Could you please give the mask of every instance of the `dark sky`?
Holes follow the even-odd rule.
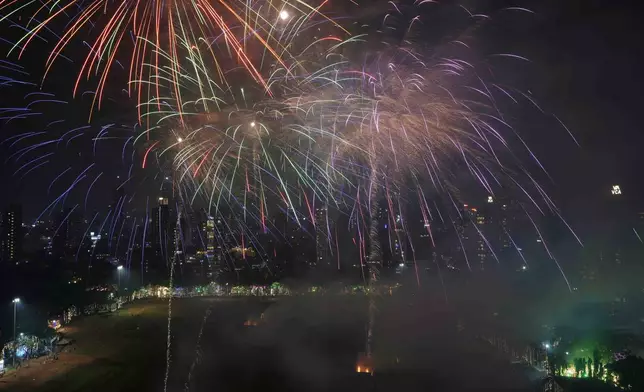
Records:
[[[536,23],[524,25],[521,40],[511,40],[512,51],[533,59],[536,78],[531,89],[547,111],[555,113],[577,137],[581,145],[581,150],[562,139],[535,141],[530,144],[541,149],[553,163],[550,167],[564,203],[572,209],[576,204],[584,208],[593,208],[591,203],[609,194],[610,184],[621,184],[626,197],[640,201],[643,189],[639,174],[644,158],[638,151],[644,143],[639,117],[643,80],[638,63],[644,53],[644,46],[641,40],[643,29],[638,18],[641,7],[630,1],[553,1],[539,9]]]
[[[521,134],[542,161],[554,180],[547,186],[564,213],[574,219],[588,219],[608,194],[612,183],[620,184],[626,196],[636,205],[644,190],[639,177],[639,169],[644,162],[644,156],[637,151],[644,145],[639,118],[643,83],[638,60],[644,58],[643,28],[639,20],[641,6],[632,1],[577,0],[573,1],[548,0],[539,2],[480,1],[460,2],[473,10],[475,6],[490,13],[494,19],[480,31],[481,51],[487,53],[513,53],[530,59],[531,63],[493,59],[489,61],[494,73],[512,81],[517,88],[530,92],[545,113],[558,115],[578,140],[582,147],[577,147],[565,130],[552,117],[530,114],[522,109],[509,113]],[[2,201],[19,200],[24,204],[27,218],[32,218],[52,199],[39,190],[69,165],[68,161],[80,153],[83,161],[92,162],[93,156],[88,151],[92,143],[84,142],[66,152],[65,156],[46,170],[39,170],[15,191],[3,194]],[[101,112],[99,123],[133,124],[130,111],[132,106],[114,86],[112,93],[116,100]],[[70,99],[70,85],[78,65],[62,61],[43,89]],[[121,163],[122,142],[115,141],[113,146],[103,145],[106,150],[101,169],[106,177],[124,176],[129,166]],[[35,51],[47,52],[52,43],[37,43],[23,60],[23,64],[33,72],[32,80],[37,81],[43,59]],[[66,122],[84,126],[87,103],[67,109]],[[99,184],[99,189],[92,201],[97,209],[113,200],[113,192]],[[17,92],[2,95],[2,106],[12,106],[23,99]],[[508,6],[529,7],[534,13],[498,10]],[[4,168],[3,176],[8,179],[16,168]],[[125,128],[114,134],[119,137],[127,137],[129,131]],[[60,117],[60,112],[47,117],[46,124]],[[116,71],[113,81],[115,85],[123,78]],[[5,36],[16,35],[13,27]],[[4,135],[12,133],[3,126]],[[16,184],[15,176],[9,183]]]

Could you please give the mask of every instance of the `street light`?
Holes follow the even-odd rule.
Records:
[[[17,306],[21,299],[17,297],[13,299],[12,303],[14,304],[13,321],[13,334],[14,350],[13,361],[13,365],[15,368],[15,364],[17,352],[16,329],[17,310]]]
[[[118,265],[117,268],[118,284],[118,288],[120,291],[120,285],[121,271],[123,270],[123,266],[122,265]]]
[[[288,11],[284,10],[283,10],[279,12],[279,17],[282,21],[286,21],[290,16]]]

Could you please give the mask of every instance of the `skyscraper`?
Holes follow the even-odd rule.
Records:
[[[15,262],[19,260],[21,256],[22,246],[22,209],[20,205],[16,204],[12,204],[5,211],[3,215],[2,228],[2,237],[1,241],[2,259],[5,262]]]
[[[315,209],[315,215],[316,246],[316,255],[317,257],[316,264],[325,266],[329,266],[331,263],[330,257],[328,225],[327,224],[327,206],[322,206]]]
[[[54,231],[52,241],[52,250],[53,254],[56,258],[63,259],[67,256],[75,254],[84,233],[81,214],[70,208],[63,210],[55,217],[53,229]],[[106,253],[103,248],[100,253]]]
[[[172,241],[173,237],[172,232],[170,229],[170,222],[169,203],[167,198],[163,197],[159,197],[158,201],[158,205],[153,211],[151,233],[151,243],[154,250],[155,263],[159,265],[164,265],[169,256],[168,250],[173,246]]]

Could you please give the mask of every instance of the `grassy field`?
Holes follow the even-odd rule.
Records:
[[[71,351],[61,353],[58,360],[43,364],[43,359],[32,360],[28,367],[24,367],[14,374],[10,373],[0,380],[0,389],[15,391],[108,391],[147,390],[154,389],[154,385],[146,385],[145,374],[158,371],[159,366],[164,365],[165,329],[161,327],[167,317],[167,303],[163,301],[142,301],[129,305],[112,314],[87,317],[76,320],[64,330],[65,336],[76,340]]]
[[[274,301],[248,298],[225,299],[215,298],[197,298],[172,300],[171,366],[167,381],[167,391],[305,391],[309,392],[372,391],[480,390],[481,386],[494,386],[493,390],[521,391],[526,385],[523,375],[515,374],[507,361],[456,328],[458,318],[427,301],[410,296],[380,298],[374,335],[374,376],[364,376],[355,372],[360,353],[365,350],[366,299],[359,296],[295,296]],[[13,391],[62,392],[163,391],[165,381],[168,308],[166,301],[148,300],[133,303],[112,314],[88,317],[76,320],[65,329],[66,336],[76,340],[73,351],[61,354],[59,360],[44,364],[34,363],[0,380],[0,389]]]

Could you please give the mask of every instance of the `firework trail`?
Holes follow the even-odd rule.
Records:
[[[254,2],[243,0],[220,0],[215,2],[203,0],[120,0],[116,1],[94,0],[83,1],[67,0],[15,1],[0,0],[1,21],[11,21],[26,33],[17,38],[9,51],[21,58],[33,40],[47,42],[53,37],[55,43],[45,62],[44,80],[51,72],[54,64],[68,47],[85,42],[87,54],[80,67],[74,87],[74,95],[78,94],[82,81],[96,75],[98,80],[92,106],[100,108],[109,76],[114,68],[127,69],[128,93],[140,103],[153,97],[161,98],[159,82],[166,77],[158,72],[168,66],[168,80],[172,82],[178,107],[182,105],[180,90],[182,65],[189,63],[199,78],[200,69],[214,68],[218,83],[225,88],[230,88],[226,73],[240,66],[258,84],[270,93],[270,88],[262,73],[266,56],[285,66],[289,45],[300,34],[307,21],[313,18],[326,18],[322,12],[326,1],[313,2],[300,0],[280,1],[273,0]],[[61,32],[56,28],[62,19],[66,22]],[[124,67],[122,60],[130,65]]]
[[[125,253],[125,267],[130,271],[131,259],[137,244],[145,243],[146,230],[134,230],[138,225],[138,220],[129,216],[140,208],[140,200],[132,200],[136,194],[145,196],[151,188],[157,197],[163,166],[156,155],[150,153],[150,161],[155,161],[154,170],[141,170],[141,153],[148,143],[133,144],[138,131],[136,111],[129,107],[123,95],[108,98],[112,107],[89,123],[79,118],[78,113],[90,108],[85,100],[72,100],[65,94],[57,94],[39,90],[32,75],[18,64],[4,62],[4,82],[1,87],[3,96],[11,97],[10,106],[0,108],[3,139],[0,144],[5,158],[4,162],[14,175],[8,179],[14,187],[28,193],[45,195],[33,221],[28,223],[29,231],[50,236],[53,244],[71,227],[78,233],[77,242],[61,251],[65,257],[88,267],[99,253],[117,257]],[[45,223],[48,219],[54,223],[53,230],[48,233]],[[135,232],[139,233],[140,240],[132,237]],[[129,241],[121,237],[131,233]],[[84,215],[90,215],[91,220],[83,220]],[[118,160],[113,154],[118,150]]]
[[[172,327],[172,300],[174,296],[174,274],[176,262],[180,253],[180,244],[181,242],[179,236],[175,236],[175,241],[174,254],[171,259],[169,267],[169,286],[168,307],[167,328],[166,351],[166,366],[164,380],[164,392],[167,391],[171,364],[171,354],[172,332],[171,325]],[[179,209],[177,213],[177,217],[176,224],[177,232],[181,233],[181,210]]]
[[[201,341],[206,324],[210,315],[212,311],[210,306],[206,311],[202,320],[201,326],[198,333],[195,350],[195,357],[190,367],[188,375],[187,380],[184,387],[184,391],[187,392],[190,390],[190,384],[192,380],[193,374],[196,367],[201,361]]]

